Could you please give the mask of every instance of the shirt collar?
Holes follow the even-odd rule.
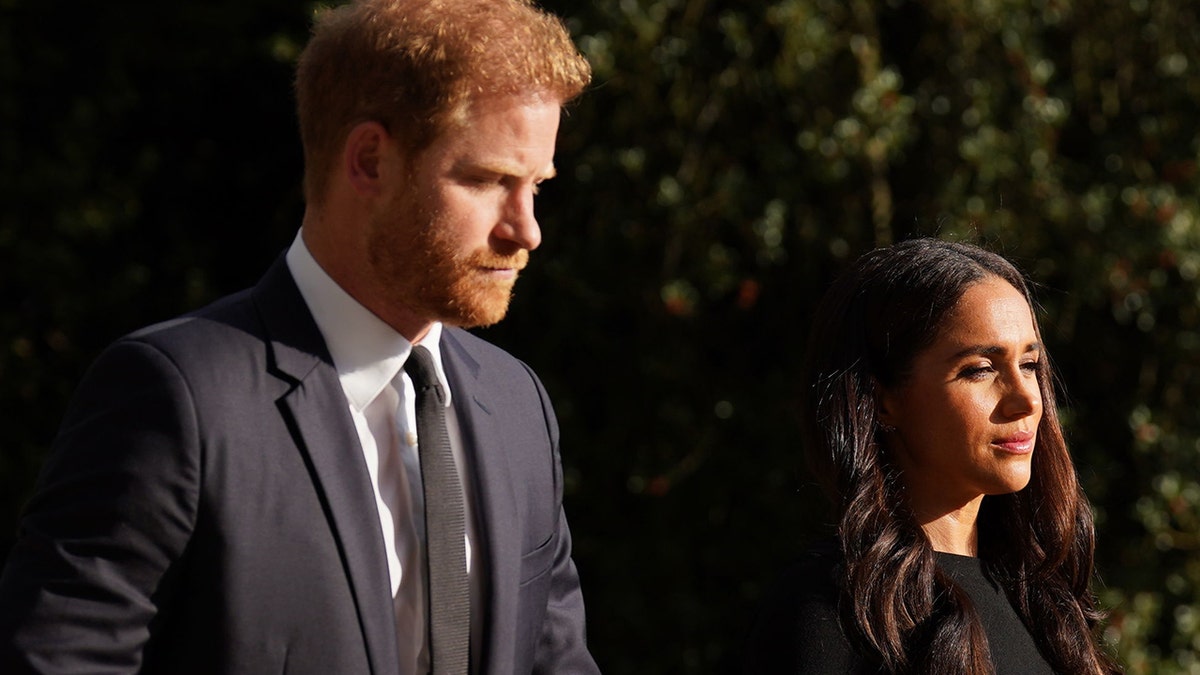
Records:
[[[361,412],[400,372],[412,349],[410,342],[342,289],[317,263],[299,232],[285,256],[288,267],[327,345],[344,391],[351,405]],[[431,352],[439,382],[447,394],[446,405],[451,405],[451,391],[445,373],[440,352],[441,322],[435,322],[419,343]]]

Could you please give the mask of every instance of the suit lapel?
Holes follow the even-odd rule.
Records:
[[[515,500],[507,456],[498,440],[504,437],[493,412],[491,397],[503,394],[486,388],[480,381],[480,365],[456,338],[454,330],[445,330],[442,336],[443,365],[450,384],[466,457],[473,468],[477,530],[484,543],[484,566],[487,572],[486,601],[481,651],[472,657],[472,673],[484,673],[483,664],[512,664],[514,659],[516,620],[520,566],[520,542]]]
[[[255,304],[266,328],[271,373],[293,384],[278,403],[300,451],[304,453],[331,525],[354,598],[372,673],[390,675],[399,671],[393,609],[383,541],[367,468],[362,460],[357,435],[337,374],[319,331],[282,258],[276,262],[253,291]]]

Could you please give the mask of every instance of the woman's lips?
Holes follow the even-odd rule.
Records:
[[[1007,437],[999,439],[993,442],[994,445],[1007,452],[1014,454],[1028,454],[1033,451],[1036,437],[1035,433],[1027,431],[1019,431]]]

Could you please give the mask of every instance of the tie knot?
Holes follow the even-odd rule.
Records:
[[[445,405],[445,395],[442,387],[437,377],[432,355],[428,349],[422,346],[413,346],[409,357],[405,363],[404,369],[412,379],[418,397],[424,397],[432,388],[438,404]]]

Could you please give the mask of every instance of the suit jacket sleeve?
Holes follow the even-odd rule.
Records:
[[[579,576],[571,556],[572,544],[567,518],[562,506],[563,494],[563,478],[559,448],[559,432],[552,406],[540,380],[530,371],[540,397],[549,428],[552,444],[555,481],[555,508],[558,522],[546,617],[535,658],[535,673],[577,673],[581,674],[600,673],[586,645],[585,614]]]
[[[551,589],[544,628],[537,654],[535,672],[549,675],[553,673],[599,673],[598,668],[586,646],[584,619],[584,607],[578,574],[570,555],[570,536],[565,517],[560,510],[560,531],[551,582]]]
[[[139,671],[144,649],[165,606],[170,604],[172,564],[181,557],[195,522],[199,479],[197,419],[187,385],[170,359],[154,347],[127,338],[108,349],[93,366],[76,393],[39,480],[37,491],[22,517],[17,541],[0,581],[0,673],[123,673]]]

